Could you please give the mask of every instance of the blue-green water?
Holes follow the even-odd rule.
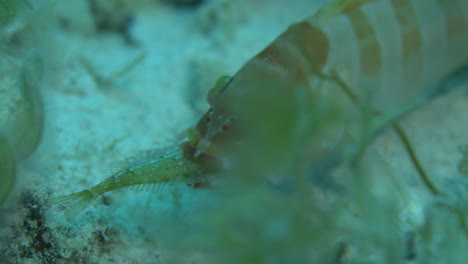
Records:
[[[206,0],[196,5],[182,5],[165,1],[79,1],[59,2],[43,0],[13,7],[10,1],[0,1],[0,8],[12,6],[7,13],[0,13],[0,100],[2,141],[0,145],[0,200],[5,199],[0,210],[0,263],[464,263],[468,232],[466,220],[466,152],[462,146],[468,142],[466,131],[468,99],[465,82],[449,84],[461,88],[430,101],[400,121],[429,180],[437,187],[438,195],[433,194],[416,169],[401,140],[391,128],[382,130],[358,158],[354,155],[362,144],[346,144],[331,155],[302,167],[303,160],[316,154],[304,151],[309,144],[331,145],[315,135],[298,133],[293,137],[283,136],[298,130],[284,124],[301,124],[301,116],[285,115],[283,111],[297,113],[286,107],[268,108],[276,94],[254,94],[246,102],[241,114],[252,117],[242,129],[250,133],[247,146],[241,146],[229,154],[222,168],[230,168],[212,173],[211,189],[192,188],[183,183],[138,186],[104,194],[76,217],[67,220],[60,205],[49,206],[48,199],[91,188],[126,164],[126,157],[141,156],[140,151],[163,147],[177,142],[186,129],[195,124],[207,109],[206,94],[220,75],[232,75],[250,58],[260,51],[291,24],[313,13],[322,1],[250,1]],[[327,131],[325,126],[341,116],[339,111],[323,114],[326,108],[315,108],[305,116],[319,120],[312,131],[323,131],[329,140],[343,135],[341,130]]]

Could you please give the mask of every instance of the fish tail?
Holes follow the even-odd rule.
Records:
[[[74,218],[91,204],[97,196],[97,195],[89,190],[85,190],[79,192],[68,195],[57,197],[49,200],[49,204],[54,205],[60,205],[65,207],[64,214],[69,218]]]

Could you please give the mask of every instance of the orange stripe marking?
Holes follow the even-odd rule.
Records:
[[[418,27],[415,11],[411,5],[411,2],[407,0],[391,0],[394,12],[401,29],[401,36],[403,43],[403,61],[405,62],[418,51],[422,49],[422,40],[421,33]]]
[[[376,36],[375,28],[371,24],[368,19],[365,13],[361,9],[357,9],[347,14],[354,30],[358,41],[360,52],[360,61],[361,73],[368,74],[374,74],[380,71],[382,65],[382,61],[381,48]],[[346,45],[345,43],[342,45]]]

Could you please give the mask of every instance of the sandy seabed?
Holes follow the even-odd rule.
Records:
[[[97,11],[92,11],[88,1],[64,1],[53,4],[48,12],[41,10],[42,24],[31,39],[37,42],[38,53],[46,60],[42,88],[46,120],[43,138],[40,146],[32,157],[18,165],[18,177],[15,189],[5,207],[4,213],[17,223],[3,233],[14,239],[8,250],[8,263],[203,263],[203,253],[179,245],[184,233],[190,226],[185,218],[198,202],[210,199],[210,190],[194,190],[182,184],[166,186],[164,190],[143,191],[146,187],[124,190],[106,194],[75,219],[66,219],[57,208],[47,209],[43,206],[46,199],[79,191],[93,186],[109,176],[108,169],[117,166],[114,162],[136,154],[142,150],[162,147],[176,141],[183,131],[198,120],[208,106],[205,101],[206,94],[218,77],[225,74],[232,75],[248,60],[286,29],[288,25],[312,14],[323,1],[290,0],[287,4],[282,0],[209,0],[197,7],[182,7],[161,2],[135,1],[135,7],[117,11],[113,14],[124,21],[125,29],[118,22],[99,28],[96,23]],[[440,98],[412,114],[402,122],[413,142],[416,151],[435,182],[440,183],[446,178],[461,176],[456,169],[461,156],[458,146],[468,143],[467,123],[468,97],[466,89]],[[418,223],[425,199],[429,195],[393,131],[388,131],[374,143],[376,149],[414,191],[408,198],[407,214]],[[134,67],[123,74],[116,74],[136,60]],[[14,209],[18,203],[24,207],[18,211]],[[105,18],[105,7],[100,15]]]

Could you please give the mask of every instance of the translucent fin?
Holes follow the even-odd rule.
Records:
[[[91,204],[97,196],[89,190],[86,190],[72,194],[53,198],[49,200],[49,204],[54,205],[60,205],[66,207],[64,213],[67,218],[74,218]]]
[[[129,159],[127,158],[125,158],[125,160],[114,161],[108,162],[104,165],[105,168],[103,172],[104,172],[104,175],[106,178],[114,175],[125,170],[131,166],[133,164],[127,160]]]
[[[168,185],[165,183],[160,183],[160,185],[159,183],[156,191],[158,192],[162,192],[166,189],[164,188]]]
[[[106,165],[105,164],[106,168],[104,170],[104,174],[106,177],[106,178],[111,176],[121,171],[126,168],[127,168],[127,163],[125,162],[119,161],[117,162],[113,162]]]
[[[157,183],[153,184],[146,184],[134,185],[126,187],[127,188],[130,190],[137,192],[148,192],[155,193],[162,192],[167,184],[168,183]]]
[[[149,159],[153,159],[153,158],[158,156],[162,157],[166,155],[171,151],[166,148],[162,148],[164,149],[155,148],[157,149],[151,149],[138,151],[137,153],[132,156],[128,157],[122,162],[121,161],[121,166],[123,166],[128,167],[128,166],[136,163],[140,163]]]
[[[145,184],[141,184],[137,185],[131,185],[127,187],[123,187],[129,190],[131,190],[137,192],[142,192],[144,188]]]
[[[111,176],[128,168],[137,163],[141,163],[150,159],[157,156],[164,156],[168,150],[165,149],[150,149],[146,150],[141,150],[137,152],[133,155],[129,157],[124,158],[124,160],[110,162],[107,166],[106,164],[105,175]],[[136,190],[139,190],[140,187],[136,187]]]

